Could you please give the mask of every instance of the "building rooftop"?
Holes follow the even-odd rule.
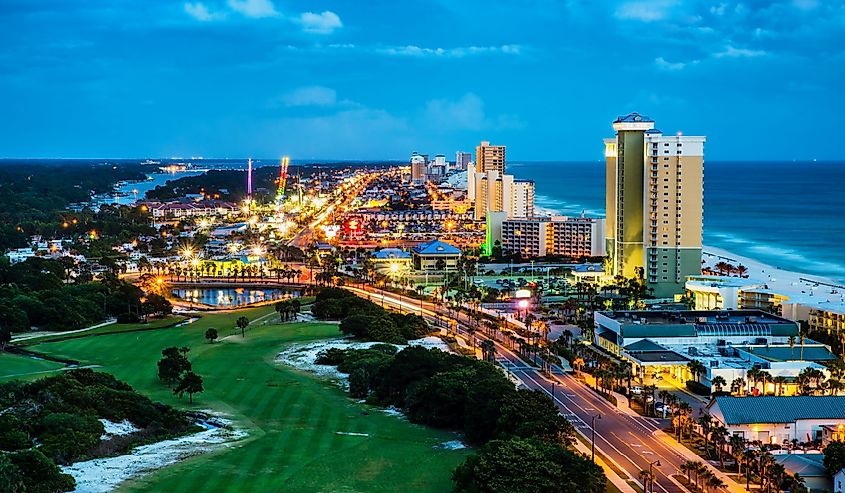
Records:
[[[628,123],[651,122],[655,121],[647,116],[641,115],[638,113],[634,112],[624,116],[620,116],[612,123]]]
[[[717,406],[727,425],[782,423],[792,423],[798,420],[804,420],[817,419],[821,420],[830,419],[845,420],[845,396],[770,396],[748,397],[716,396],[707,407],[711,410]]]
[[[836,360],[837,358],[826,346],[813,343],[813,345],[802,347],[797,343],[794,348],[787,345],[767,346],[735,346],[735,349],[745,351],[756,356],[773,362],[792,361],[802,360],[819,362]]]
[[[460,255],[462,250],[448,243],[438,240],[433,240],[429,242],[420,244],[413,248],[414,253],[421,255]]]
[[[411,254],[407,252],[397,248],[385,248],[380,250],[373,253],[374,258],[383,260],[390,259],[403,259],[410,258]]]
[[[824,454],[818,453],[811,454],[777,454],[773,456],[774,460],[782,464],[787,471],[792,474],[800,474],[801,477],[828,477],[823,462],[824,458]]]
[[[596,321],[620,333],[626,338],[699,337],[747,337],[752,338],[772,336],[785,337],[798,334],[798,324],[792,321],[760,310],[667,310],[661,311],[618,311],[596,312]]]

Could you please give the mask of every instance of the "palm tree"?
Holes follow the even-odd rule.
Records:
[[[707,483],[706,485],[708,489],[717,490],[726,486],[726,484],[720,479],[714,475],[710,475],[707,479]]]
[[[687,369],[692,375],[694,381],[698,381],[699,376],[703,375],[706,371],[706,368],[702,362],[698,360],[691,360],[687,365]]]
[[[782,392],[787,381],[787,378],[784,376],[777,376],[772,378],[772,381],[775,385],[775,395],[782,395]]]
[[[708,452],[709,440],[710,432],[713,424],[712,417],[708,414],[704,414],[698,418],[698,422],[702,430],[702,435],[704,439],[705,452]]]
[[[745,388],[746,383],[744,379],[740,377],[738,377],[731,382],[731,393],[737,393],[742,395]]]
[[[757,451],[753,449],[746,449],[743,453],[743,459],[745,463],[746,467],[746,474],[745,472],[746,480],[746,490],[750,492],[750,486],[751,468],[757,457]]]
[[[711,439],[718,456],[720,463],[720,468],[724,470],[724,456],[725,448],[728,444],[727,438],[729,434],[728,430],[720,424],[716,424],[712,429],[711,434]]]
[[[690,485],[692,483],[692,479],[691,475],[696,469],[696,462],[691,460],[687,460],[681,464],[679,468],[681,472],[685,473],[687,477],[687,481]]]
[[[495,346],[494,342],[488,339],[486,339],[481,342],[480,346],[482,353],[483,359],[487,361],[492,361],[495,355],[496,349],[495,351]]]
[[[647,492],[653,491],[653,485],[655,477],[654,472],[647,470],[641,470],[638,475],[638,479],[639,478],[643,486],[644,491]]]
[[[715,392],[720,393],[721,393],[723,388],[727,383],[725,379],[721,376],[715,376],[711,381],[712,385],[715,389]]]

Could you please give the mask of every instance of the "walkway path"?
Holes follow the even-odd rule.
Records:
[[[45,331],[40,331],[36,333],[26,333],[26,335],[12,337],[12,343],[48,336],[56,336],[79,333],[110,325],[115,323],[117,319],[110,319],[106,321],[89,327],[79,329],[59,332]]]

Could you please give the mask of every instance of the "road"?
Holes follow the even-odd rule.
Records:
[[[665,425],[665,421],[633,415],[623,412],[572,376],[558,369],[547,377],[539,369],[529,365],[505,345],[497,342],[496,360],[522,381],[526,387],[552,395],[561,412],[589,442],[591,435],[592,416],[601,415],[601,419],[596,419],[595,434],[595,447],[618,471],[622,471],[623,480],[632,479],[639,485],[638,472],[649,469],[649,464],[659,460],[661,465],[653,467],[657,480],[653,491],[664,493],[687,492],[671,475],[680,474],[679,466],[690,458],[673,443],[673,439],[659,430]],[[396,295],[367,287],[345,286],[358,295],[395,308],[420,314],[432,321],[441,320],[445,317],[454,318],[454,314],[434,304]],[[460,324],[471,323],[464,314],[458,314]],[[476,337],[486,338],[480,331],[475,333]]]

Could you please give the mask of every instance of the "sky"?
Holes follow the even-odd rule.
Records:
[[[663,132],[707,136],[706,159],[729,160],[845,159],[840,118],[845,112],[845,0],[705,1],[497,0],[0,0],[0,157],[132,157],[201,156],[223,158],[291,156],[295,159],[407,159],[412,151],[453,157],[456,150],[472,151],[481,139],[507,145],[510,160],[601,160],[613,118],[635,111],[651,116]]]

